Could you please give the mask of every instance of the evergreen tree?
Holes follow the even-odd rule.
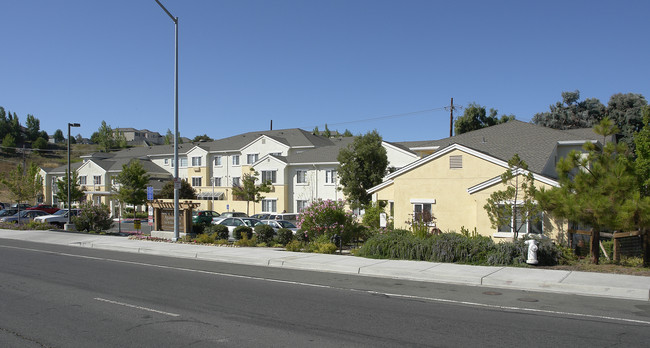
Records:
[[[644,228],[650,223],[650,197],[643,197],[640,192],[634,162],[628,154],[626,144],[609,142],[603,146],[589,142],[582,146],[586,152],[573,151],[566,157],[559,160],[557,165],[560,187],[547,190],[541,189],[536,197],[543,209],[556,217],[591,226],[591,259],[596,265],[599,261],[599,243],[601,230],[606,229],[621,231]],[[604,118],[594,130],[605,138],[619,131],[610,119]]]
[[[61,129],[57,129],[54,133],[53,137],[56,144],[57,143],[61,143],[65,142],[65,138]]]
[[[135,206],[145,204],[147,196],[146,187],[149,181],[149,176],[140,161],[134,159],[122,166],[122,170],[115,178],[117,187],[115,197],[121,202]],[[134,218],[136,212],[134,208]]]
[[[2,144],[2,149],[5,153],[10,154],[14,154],[15,152],[16,145],[16,141],[12,134],[8,133],[3,139]]]
[[[197,196],[196,191],[188,182],[188,181],[183,179],[181,182],[181,186],[179,190],[179,199],[196,199]],[[156,198],[161,199],[174,199],[174,181],[170,180],[164,184]]]

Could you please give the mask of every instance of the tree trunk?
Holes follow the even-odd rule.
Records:
[[[600,233],[599,228],[592,228],[591,233],[590,249],[591,253],[591,262],[596,265],[599,264],[599,257],[600,251],[599,247],[600,241]]]

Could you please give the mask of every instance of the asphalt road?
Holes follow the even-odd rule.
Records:
[[[317,272],[310,272],[133,254],[0,239],[0,347],[275,347],[365,346],[380,347],[427,346],[455,347],[462,346],[597,346],[647,346],[650,336],[650,303],[587,297],[403,281]]]

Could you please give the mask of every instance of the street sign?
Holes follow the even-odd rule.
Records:
[[[174,189],[181,189],[181,179],[179,178],[174,178]]]
[[[151,200],[155,199],[152,197],[154,196],[153,191],[153,187],[151,186],[147,186],[147,200]]]

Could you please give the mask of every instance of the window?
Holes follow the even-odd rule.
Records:
[[[265,199],[263,200],[262,201],[262,212],[276,212],[277,208],[277,200],[273,199]]]
[[[217,166],[221,166],[222,164],[222,156],[216,156],[214,160],[214,165]]]
[[[220,187],[221,185],[221,177],[212,177],[211,180],[210,184],[211,186],[215,186]]]
[[[233,177],[232,180],[232,186],[240,186],[240,177]]]
[[[202,177],[192,177],[192,185],[193,187],[197,187],[202,186]]]
[[[195,167],[200,167],[202,162],[202,158],[199,156],[197,157],[192,157],[192,166]]]
[[[258,158],[258,154],[248,154],[247,157],[247,164],[252,164],[256,162],[257,162]]]
[[[101,185],[102,183],[101,176],[99,175],[95,176],[93,176],[93,185]]]
[[[449,157],[450,169],[462,169],[462,155],[454,155]]]
[[[520,234],[524,233],[532,233],[539,234],[543,233],[543,213],[539,213],[536,217],[527,221],[522,221],[523,217],[519,211],[515,222],[515,227]],[[508,217],[509,223],[498,226],[497,232],[508,233],[512,233],[512,212]]]
[[[308,201],[306,200],[297,200],[296,203],[297,211],[300,212],[307,208],[308,204]]]
[[[432,208],[432,203],[417,203],[412,205],[414,209],[413,212],[414,221],[422,222],[426,222],[428,223],[433,221]]]
[[[307,171],[303,170],[298,170],[296,174],[297,178],[297,183],[306,183],[306,175]]]
[[[276,182],[276,179],[277,171],[273,170],[264,170],[266,171],[262,171],[262,177],[261,179],[263,183],[265,182],[269,182],[273,184],[277,183]]]
[[[330,184],[335,184],[336,170],[326,170],[325,175],[325,183]]]
[[[80,185],[87,185],[87,177],[85,176],[79,176]]]
[[[274,153],[269,153],[269,155],[276,156],[282,156],[282,153],[280,152],[272,152]]]
[[[232,165],[237,166],[239,165],[239,155],[233,155],[232,158]]]
[[[187,167],[188,163],[188,161],[187,157],[180,157],[179,159],[180,165],[179,163],[179,167],[184,168],[182,167]]]
[[[170,159],[166,158],[164,160],[164,165],[169,165],[169,160]]]

